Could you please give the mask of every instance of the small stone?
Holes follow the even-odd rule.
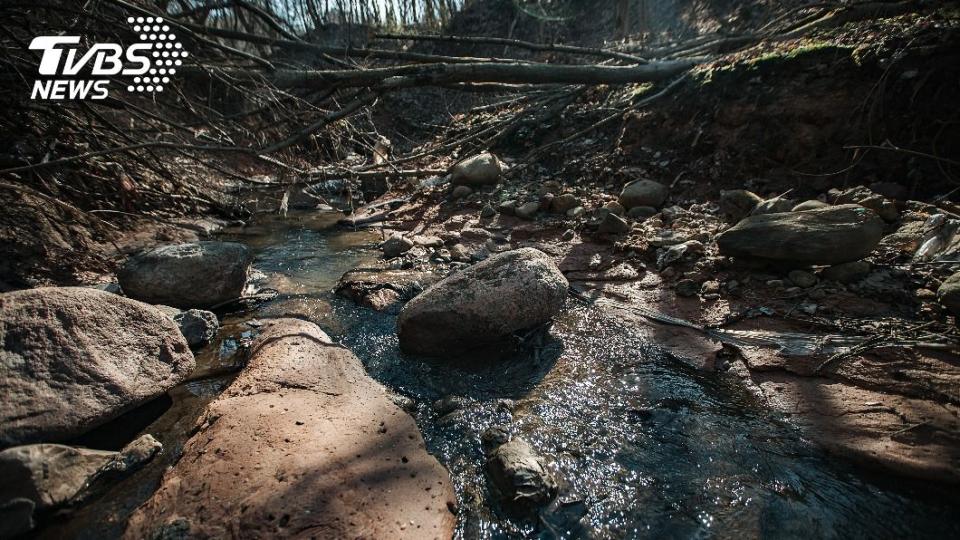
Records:
[[[586,210],[583,206],[578,206],[571,209],[566,213],[567,217],[573,219],[577,219],[581,217],[585,214]]]
[[[540,202],[528,202],[521,205],[517,208],[515,212],[516,216],[520,218],[529,220],[534,218],[537,213],[540,209]]]
[[[924,288],[919,288],[915,293],[916,298],[923,300],[932,300],[936,297],[936,293],[930,289]]]
[[[485,204],[480,213],[481,218],[489,219],[497,215],[497,211],[489,204]]]
[[[501,203],[498,207],[499,213],[506,215],[514,215],[517,207],[517,201],[513,200],[508,200]]]
[[[809,272],[801,270],[794,270],[788,273],[788,279],[795,285],[802,288],[808,288],[814,286],[817,282],[817,277],[813,274]]]
[[[764,199],[752,192],[747,190],[738,189],[736,190],[725,190],[721,191],[719,205],[721,214],[729,222],[736,223],[748,216]]]
[[[937,291],[937,297],[941,305],[942,305],[956,315],[960,315],[960,271],[952,275],[943,282]]]
[[[761,215],[777,213],[790,212],[796,203],[792,200],[779,197],[774,198],[763,201],[756,206],[751,213],[751,215]]]
[[[565,214],[576,207],[580,206],[580,201],[576,196],[570,193],[566,193],[557,196],[552,199],[549,209],[551,213],[560,214]]]
[[[539,456],[529,443],[519,438],[514,438],[493,450],[487,462],[487,471],[497,489],[503,503],[513,506],[515,510],[532,511],[552,500],[558,490],[557,483],[545,465],[543,458]]]
[[[778,288],[782,288],[785,284],[783,280],[775,279],[770,280],[766,281],[766,285],[772,287]]]
[[[625,213],[625,208],[619,203],[615,201],[611,201],[603,205],[602,210],[606,213],[612,213],[618,216],[623,216]]]
[[[462,262],[468,262],[470,259],[470,253],[468,249],[462,244],[458,243],[451,247],[449,251],[451,259],[455,261]]]
[[[692,297],[696,295],[701,287],[692,279],[684,279],[677,282],[674,288],[677,295],[683,297]]]
[[[488,152],[484,152],[459,162],[450,169],[451,184],[456,185],[469,185],[473,186],[494,185],[499,182],[502,172],[502,165],[496,156]]]
[[[813,200],[808,200],[800,203],[794,206],[790,211],[796,212],[809,210],[813,210],[827,207],[831,206],[827,203],[815,199]]]
[[[462,199],[468,197],[473,193],[473,189],[467,186],[463,185],[458,185],[452,190],[451,195],[451,199],[456,200]]]
[[[568,241],[572,240],[575,236],[575,232],[571,229],[568,229],[563,233],[562,238],[563,240]]]
[[[704,294],[712,294],[720,292],[720,283],[715,280],[711,280],[703,283],[701,287],[701,292]]]
[[[627,212],[627,216],[632,219],[637,220],[643,220],[653,216],[657,214],[657,209],[649,206],[637,206],[632,208]]]
[[[198,347],[207,344],[215,338],[219,328],[219,322],[216,315],[210,311],[195,309],[179,312],[171,318],[178,324],[180,330],[187,342],[192,347]]]
[[[825,269],[821,272],[821,276],[825,279],[847,284],[859,281],[868,275],[872,267],[869,262],[861,260],[847,263],[843,263],[831,266]]]
[[[619,234],[627,232],[631,230],[631,227],[629,223],[621,217],[612,212],[608,212],[599,226],[598,231],[602,233],[615,234]]]
[[[413,241],[398,234],[395,234],[389,238],[383,243],[382,247],[385,259],[391,259],[397,257],[410,250],[414,245]]]

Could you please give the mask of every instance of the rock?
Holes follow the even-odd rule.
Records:
[[[843,191],[830,190],[837,204],[857,204],[875,211],[884,221],[891,222],[895,221],[899,216],[899,212],[894,202],[881,195],[875,193],[865,186],[860,185]]]
[[[499,492],[501,501],[514,511],[527,512],[549,503],[557,494],[558,488],[556,481],[546,467],[543,458],[539,456],[529,443],[519,438],[514,438],[493,450],[487,461],[487,471],[492,482]]]
[[[59,441],[78,436],[161,394],[184,379],[196,367],[193,356],[176,323],[152,306],[102,291],[78,288],[41,288],[0,294],[0,341],[3,347],[0,365],[0,395],[4,396],[4,405],[0,411],[0,446]]]
[[[870,263],[866,261],[855,261],[853,262],[843,263],[831,266],[821,271],[821,276],[823,279],[835,281],[846,284],[853,283],[859,281],[868,275],[871,269]]]
[[[414,247],[413,241],[399,234],[394,234],[385,241],[383,242],[382,247],[385,259],[390,259],[398,257],[405,253]]]
[[[458,243],[450,248],[450,253],[452,260],[460,262],[470,262],[470,253],[466,246]]]
[[[469,187],[465,185],[459,185],[455,186],[450,195],[451,199],[456,200],[462,199],[468,197],[473,194],[473,190]]]
[[[792,283],[798,287],[805,288],[813,287],[817,282],[817,277],[812,273],[802,270],[794,270],[789,272],[788,278]]]
[[[623,205],[616,201],[612,201],[605,203],[601,209],[600,216],[612,213],[618,216],[624,216],[626,211]]]
[[[720,283],[715,280],[710,280],[703,283],[701,287],[700,292],[705,295],[719,294],[720,288]]]
[[[557,196],[551,201],[550,212],[557,214],[565,214],[576,207],[580,206],[580,201],[574,194],[566,193]]]
[[[920,247],[925,239],[928,228],[925,221],[911,221],[903,224],[898,230],[882,239],[880,244],[881,248],[893,250],[902,251],[909,255],[913,255]]]
[[[795,204],[794,200],[787,199],[780,197],[775,197],[761,202],[752,210],[751,215],[763,215],[767,214],[787,212],[791,211]]]
[[[809,265],[818,264],[837,264],[861,259],[871,252],[878,243],[883,234],[883,222],[872,212],[856,205],[842,205],[815,210],[769,214],[748,217],[718,236],[717,242],[722,255]]]
[[[482,209],[480,214],[481,218],[487,219],[492,218],[497,215],[497,211],[489,204],[485,204]]]
[[[498,212],[505,215],[515,215],[516,210],[517,206],[517,201],[513,200],[508,200],[501,203],[498,207]]]
[[[335,289],[336,294],[350,299],[360,305],[379,311],[393,310],[399,303],[420,293],[427,286],[438,280],[438,276],[431,272],[427,272],[407,270],[394,270],[359,269],[346,272],[339,281]],[[330,317],[325,324],[336,323],[336,317]]]
[[[646,219],[653,216],[657,214],[657,209],[652,207],[646,206],[637,206],[632,208],[627,212],[627,216],[632,219],[637,220],[641,220]]]
[[[562,186],[559,181],[553,180],[548,180],[539,187],[537,192],[540,197],[544,196],[548,194],[559,195],[562,188]]]
[[[581,217],[586,213],[586,209],[582,206],[578,206],[569,210],[566,214],[567,217],[573,219],[577,219]]]
[[[673,263],[682,259],[689,260],[703,254],[705,250],[705,246],[700,241],[694,240],[690,240],[685,242],[662,248],[658,253],[657,262],[657,267],[661,270]]]
[[[205,241],[201,242],[162,246],[129,258],[117,274],[120,285],[127,296],[139,300],[153,304],[162,304],[180,308],[209,308],[241,296],[246,282],[248,269],[253,258],[252,253],[245,245],[232,242]]]
[[[552,205],[552,202],[556,196],[552,193],[548,193],[540,197],[539,204],[539,209],[542,211],[549,211]]]
[[[719,205],[721,213],[727,221],[734,223],[738,222],[751,214],[756,207],[764,200],[761,197],[750,191],[741,189],[735,190],[721,190]]]
[[[599,225],[598,230],[600,233],[615,234],[619,234],[627,232],[631,230],[631,225],[623,218],[612,212],[608,212]]]
[[[952,275],[941,284],[937,291],[937,297],[941,305],[942,305],[955,315],[960,315],[960,271]]]
[[[0,538],[4,539],[17,537],[31,531],[35,526],[33,519],[33,513],[36,505],[28,499],[24,499],[20,498],[11,500],[5,504],[0,505]]]
[[[662,184],[651,180],[639,180],[627,184],[623,189],[618,200],[625,209],[630,209],[637,206],[646,206],[658,208],[664,203],[668,195],[668,188]]]
[[[565,230],[561,237],[564,241],[569,241],[575,238],[576,234],[576,232],[572,229],[568,229],[566,230]]]
[[[813,199],[802,202],[794,206],[791,211],[795,212],[811,210],[830,207],[830,204],[817,200]]]
[[[539,325],[550,320],[564,305],[568,287],[567,281],[551,259],[543,253],[533,248],[524,248],[493,255],[484,261],[440,281],[409,302],[402,310],[398,319],[398,331],[400,346],[406,352],[428,355],[441,355],[460,352],[499,342],[514,332]]]
[[[700,291],[700,287],[693,279],[682,279],[676,283],[674,288],[677,295],[683,297],[693,297]]]
[[[18,517],[21,524],[17,528],[32,527],[32,512],[54,509],[100,493],[108,487],[141,467],[150,460],[163,448],[151,435],[144,435],[119,452],[86,449],[56,444],[33,444],[9,448],[0,453],[0,475],[4,480],[0,490],[0,508],[19,507],[21,512],[30,512],[25,516]],[[18,505],[17,501],[30,501],[29,505]]]
[[[187,342],[192,347],[198,347],[207,344],[215,338],[219,327],[219,322],[216,315],[209,311],[195,309],[191,309],[179,313],[173,316],[173,320],[178,324],[180,330]]]
[[[499,182],[502,172],[502,166],[497,157],[488,152],[484,152],[466,159],[454,165],[450,170],[451,184],[456,185],[474,186],[495,185]]]
[[[432,407],[438,416],[444,416],[457,410],[462,408],[469,403],[467,399],[460,396],[450,395],[446,395],[432,403]]]
[[[249,364],[226,390],[206,408],[197,421],[196,433],[183,445],[182,458],[166,472],[157,491],[130,516],[124,538],[229,538],[241,531],[244,538],[318,537],[323,538],[451,538],[456,526],[455,497],[448,473],[427,450],[413,418],[394,403],[386,389],[367,375],[359,359],[343,347],[337,346],[314,324],[297,320],[273,320],[266,324],[254,345]]]
[[[528,202],[523,204],[516,208],[515,213],[516,216],[522,219],[533,219],[534,217],[540,209],[540,202]]]

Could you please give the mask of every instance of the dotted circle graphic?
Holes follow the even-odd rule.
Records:
[[[148,71],[140,76],[133,77],[133,84],[126,87],[128,92],[150,93],[163,91],[163,85],[170,83],[169,75],[175,75],[176,69],[172,66],[182,66],[182,60],[188,56],[181,43],[171,31],[170,26],[165,24],[161,17],[128,17],[127,22],[132,25],[133,31],[137,33],[140,41],[151,45],[151,53],[148,59],[150,63]]]

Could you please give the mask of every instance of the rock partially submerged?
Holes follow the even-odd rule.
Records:
[[[297,320],[275,320],[266,324],[254,345],[249,365],[216,401],[212,402],[198,420],[197,433],[184,445],[182,458],[165,475],[157,492],[129,518],[126,539],[179,537],[192,538],[226,538],[241,530],[244,538],[278,538],[315,536],[325,538],[451,538],[455,528],[454,495],[447,472],[427,451],[414,420],[394,404],[386,390],[366,374],[358,358],[346,349],[335,345],[315,324]]]
[[[250,251],[243,243],[206,241],[201,242],[162,246],[131,257],[117,274],[121,288],[129,297],[153,304],[162,304],[184,309],[195,308],[209,308],[242,296],[252,256]]]
[[[492,450],[487,460],[487,471],[503,502],[509,509],[520,512],[533,510],[547,503],[556,496],[558,489],[557,483],[545,465],[544,461],[527,441],[519,438],[514,438]]]
[[[532,248],[524,248],[495,255],[476,265],[454,274],[435,284],[407,304],[398,317],[398,331],[401,348],[407,352],[428,355],[441,355],[460,352],[495,343],[519,330],[533,327],[549,321],[563,306],[568,290],[568,282],[550,258],[542,252]]]
[[[789,212],[750,216],[719,235],[717,241],[721,254],[736,257],[741,257],[798,264],[835,264],[858,260],[869,254],[877,245],[883,235],[883,223],[874,212],[858,205],[843,205],[799,212]]]
[[[3,345],[0,366],[0,392],[5,402],[0,415],[0,445],[5,446],[38,442],[62,441],[79,435],[118,416],[122,413],[162,394],[190,374],[195,365],[193,356],[177,325],[163,313],[152,306],[105,292],[86,288],[41,288],[0,294],[0,341]]]
[[[494,185],[499,182],[502,172],[502,166],[496,156],[488,152],[484,152],[466,159],[454,165],[450,170],[451,184],[456,185],[475,186]]]

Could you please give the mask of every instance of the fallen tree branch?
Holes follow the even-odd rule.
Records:
[[[373,36],[378,39],[399,40],[432,41],[439,42],[502,45],[540,52],[559,52],[623,60],[639,64],[646,64],[647,60],[641,57],[622,52],[597,48],[582,47],[559,44],[542,44],[520,40],[494,37],[462,36],[418,35],[383,33],[378,33]]]

